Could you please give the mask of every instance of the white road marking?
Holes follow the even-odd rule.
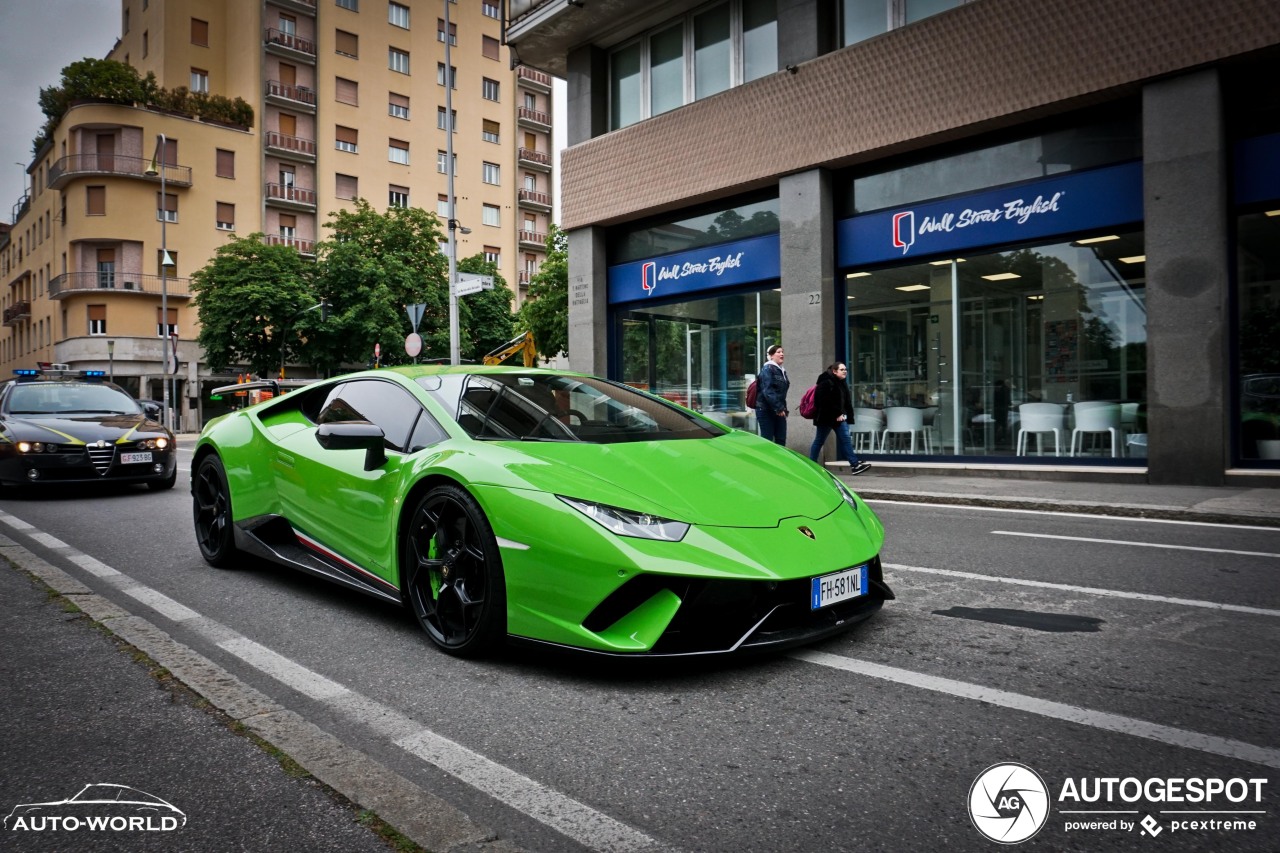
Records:
[[[1234,550],[1195,546],[1176,545],[1170,544],[1071,536],[1026,532],[996,530],[991,532],[996,535],[1003,535],[1104,544],[1182,550],[1226,554],[1280,558],[1280,553]]]
[[[33,530],[34,526],[18,518],[7,513],[0,513],[0,520],[12,527],[19,530]]]
[[[71,561],[95,576],[102,577],[107,577],[121,575],[118,571],[113,568],[86,554],[74,552],[68,555]]]
[[[1280,750],[1257,746],[1241,741],[1209,735],[1109,713],[1096,711],[983,686],[816,651],[801,651],[790,654],[792,658],[853,673],[1083,725],[1280,769]]]
[[[242,636],[217,644],[222,648],[284,684],[316,700],[324,700],[350,692],[348,688],[306,668],[262,645]]]
[[[894,504],[903,504],[934,509],[966,510],[999,513],[1010,513],[1053,516],[1069,518],[1098,520],[1114,522],[1206,526],[1224,529],[1236,529],[1280,533],[1280,527],[1257,525],[1231,524],[1222,524],[1209,521],[1201,521],[1095,514],[1062,511],[1023,509],[1010,507],[998,507],[945,503],[935,503],[913,500],[906,496],[901,499],[888,499],[880,498],[864,500],[869,504],[883,503]]]
[[[1196,607],[1276,617],[1280,617],[1280,610],[1253,607],[1116,590],[1078,586],[1016,578],[1006,578],[961,571],[893,564],[884,564],[885,569],[925,573],[965,579],[1002,583],[1094,595]]]
[[[64,549],[69,547],[66,543],[55,537],[46,533],[40,532],[34,532],[29,534],[34,540],[48,548],[55,549]]]
[[[121,589],[122,591],[175,622],[182,622],[199,618],[199,614],[165,595],[149,587],[142,585],[135,585]]]

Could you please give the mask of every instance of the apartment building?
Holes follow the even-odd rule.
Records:
[[[561,223],[569,238],[571,366],[645,387],[750,430],[754,417],[741,396],[772,342],[784,343],[795,399],[834,360],[848,363],[863,460],[903,469],[1198,484],[1280,484],[1280,152],[1280,94],[1263,84],[1280,73],[1280,6],[1270,0],[1070,0],[681,0],[636,4],[615,0],[506,0],[506,40],[522,62],[568,80]],[[789,444],[804,453],[813,425],[792,414]]]
[[[140,106],[82,102],[72,106],[28,168],[31,190],[14,206],[12,231],[0,235],[0,374],[45,361],[106,371],[139,397],[161,399],[166,336],[176,336],[179,355],[173,398],[186,426],[196,426],[207,414],[200,390],[235,377],[211,376],[202,363],[189,279],[230,236],[262,232],[267,240],[313,256],[328,215],[365,198],[376,209],[412,205],[449,219],[447,128],[452,126],[459,259],[482,253],[497,264],[519,302],[543,259],[552,208],[552,79],[546,72],[514,64],[501,39],[501,14],[497,0],[448,0],[438,0],[122,0],[120,39],[107,57],[154,74],[161,88],[241,98],[254,108],[253,126]]]

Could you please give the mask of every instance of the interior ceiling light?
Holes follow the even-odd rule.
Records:
[[[1275,210],[1269,210],[1265,212],[1265,216],[1271,217],[1280,216],[1280,209]]]
[[[1097,237],[1080,239],[1075,241],[1075,245],[1085,245],[1104,242],[1112,241],[1120,239],[1118,235],[1107,235]]]
[[[1041,301],[1045,298],[1043,294],[1037,294],[1035,295],[1028,295],[1027,299],[1031,301]]]
[[[922,284],[911,284],[913,285],[900,286],[895,288],[896,290],[909,292],[912,291],[926,290],[930,289],[929,286]]]
[[[1020,275],[1010,272],[1004,272],[1000,273],[981,276],[984,280],[995,281],[1009,280],[1021,278]]]
[[[855,272],[846,274],[846,279],[849,279],[861,277],[868,277],[872,273],[863,271],[861,272]]]
[[[1146,255],[1133,255],[1135,256],[1120,257],[1118,260],[1123,263],[1130,264],[1144,263],[1146,259]]]
[[[965,258],[957,258],[953,259],[946,259],[929,262],[931,264],[929,265],[940,266],[950,265],[952,263],[961,263],[965,262]]]

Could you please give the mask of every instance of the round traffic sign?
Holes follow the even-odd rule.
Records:
[[[380,343],[375,343],[375,350],[374,348],[375,357],[380,357]]]
[[[421,353],[423,341],[420,335],[417,332],[408,334],[405,341],[405,350],[408,356],[415,357]]]

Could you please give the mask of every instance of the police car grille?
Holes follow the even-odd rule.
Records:
[[[99,474],[105,475],[112,462],[115,450],[114,446],[100,447],[91,447],[87,448],[90,459]]]

